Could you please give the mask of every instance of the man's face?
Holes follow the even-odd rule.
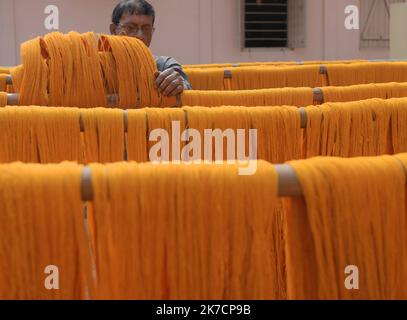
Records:
[[[153,17],[147,15],[129,14],[127,13],[122,16],[119,25],[110,24],[110,29],[111,33],[115,35],[123,35],[133,37],[135,37],[144,42],[145,45],[149,47],[151,43],[153,33],[154,33],[153,21]]]

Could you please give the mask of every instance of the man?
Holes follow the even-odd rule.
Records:
[[[119,3],[114,10],[112,16],[112,22],[110,26],[110,32],[114,35],[122,35],[135,37],[144,42],[145,45],[149,47],[151,43],[153,34],[155,30],[154,26],[155,18],[155,11],[151,4],[144,0],[124,0]],[[192,89],[187,76],[183,71],[181,65],[175,59],[168,57],[161,56],[155,57],[158,71],[155,75],[156,79],[156,86],[160,93],[166,96],[174,96],[180,94],[186,89]]]

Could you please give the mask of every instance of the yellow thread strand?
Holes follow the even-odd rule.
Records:
[[[396,157],[384,156],[383,157],[346,159],[332,158],[318,158],[290,163],[295,170],[303,189],[305,202],[300,199],[288,199],[287,214],[287,280],[289,299],[406,299],[407,257],[405,246],[401,245],[405,240],[406,210],[405,205],[406,174]],[[348,290],[345,285],[346,269],[349,265],[358,267],[359,290]]]
[[[6,92],[0,92],[0,108],[4,107],[6,106],[8,101],[7,94]]]
[[[54,165],[43,165],[15,163],[0,165],[0,182],[2,186],[0,193],[0,225],[4,226],[0,240],[1,251],[0,256],[1,265],[0,272],[0,299],[43,300],[53,299],[64,300],[73,300],[86,299],[92,296],[93,286],[90,275],[90,255],[84,226],[82,201],[80,195],[81,167],[75,164],[69,163]],[[49,274],[54,274],[54,286],[57,279],[60,290],[46,290],[44,281]],[[55,269],[45,271],[47,266],[57,266],[59,278],[55,278],[56,274]]]
[[[97,298],[106,299],[273,299],[278,293],[272,274],[275,267],[268,252],[273,249],[265,236],[276,197],[277,187],[276,174],[272,166],[260,161],[256,175],[243,177],[236,174],[237,166],[197,166],[179,165],[157,166],[149,164],[120,163],[104,166],[92,164],[95,212],[96,255],[98,274]],[[167,194],[159,201],[151,201],[151,194]],[[246,202],[254,197],[259,200]],[[124,247],[132,249],[123,251]]]
[[[83,138],[84,142],[84,163],[99,162],[103,163],[110,162],[122,161],[124,156],[124,116],[122,110],[116,109],[93,108],[81,110],[81,114],[83,122],[84,128]]]

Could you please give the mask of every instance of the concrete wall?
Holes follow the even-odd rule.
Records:
[[[391,7],[391,12],[390,35],[390,53],[392,59],[407,59],[407,38],[406,34],[407,26],[407,3],[400,4],[393,4]]]
[[[242,50],[241,42],[240,0],[151,0],[157,11],[157,29],[153,40],[152,49],[155,54],[172,56],[184,64],[284,60],[310,60],[355,59],[365,58],[370,59],[389,58],[389,49],[359,49],[359,30],[347,31],[344,26],[345,15],[344,10],[345,6],[351,4],[359,5],[359,0],[307,0],[307,47],[303,49],[258,49]],[[48,32],[44,26],[44,21],[47,16],[44,12],[45,7],[52,4],[58,6],[60,17],[60,32],[75,30],[80,32],[91,31],[107,33],[111,12],[118,0],[0,0],[0,65],[14,65],[20,62],[19,48],[21,43],[31,38]]]

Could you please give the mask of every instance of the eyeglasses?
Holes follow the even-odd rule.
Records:
[[[127,34],[125,35],[133,36],[137,36],[139,33],[140,30],[142,34],[148,36],[152,34],[155,29],[155,28],[149,25],[143,26],[140,29],[138,26],[132,25],[125,25],[120,24],[116,25],[120,28],[120,30],[125,32]]]

